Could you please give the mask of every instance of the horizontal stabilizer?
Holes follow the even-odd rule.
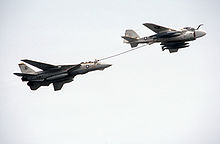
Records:
[[[130,29],[125,31],[125,36],[122,36],[123,40],[124,38],[124,43],[126,43],[130,44],[132,48],[134,47],[138,47],[136,46],[140,43],[136,42],[140,39],[140,36],[133,30]]]
[[[138,40],[136,38],[132,38],[127,36],[122,36],[123,39],[125,39],[124,43],[128,43]]]
[[[35,74],[31,74],[21,73],[12,73],[18,76],[35,76]]]

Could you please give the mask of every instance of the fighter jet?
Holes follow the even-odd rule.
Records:
[[[163,51],[167,49],[168,49],[170,53],[176,52],[181,48],[189,47],[189,45],[188,41],[192,41],[197,39],[198,38],[202,37],[207,34],[206,33],[205,31],[199,30],[200,26],[202,26],[202,24],[199,25],[196,29],[191,27],[185,27],[181,29],[173,29],[150,23],[144,23],[143,25],[147,27],[157,34],[155,34],[147,37],[144,37],[140,38],[138,34],[133,30],[126,30],[125,32],[125,36],[121,36],[124,40],[124,42],[130,44],[132,48],[137,47],[139,43],[146,43],[150,45],[151,44],[160,42]]]
[[[16,75],[23,78],[20,79],[23,81],[27,81],[27,85],[29,86],[31,90],[36,90],[41,86],[49,86],[52,82],[55,91],[61,90],[62,86],[66,83],[72,82],[74,77],[77,75],[81,74],[85,74],[92,71],[99,70],[103,70],[106,68],[111,66],[111,64],[102,64],[97,61],[91,62],[83,62],[79,64],[73,65],[53,65],[35,61],[24,59],[26,60],[20,60],[22,61],[33,66],[38,68],[42,70],[43,71],[36,72],[25,64],[20,62],[19,66],[22,73],[13,73]]]

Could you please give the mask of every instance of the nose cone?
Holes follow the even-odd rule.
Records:
[[[201,30],[196,30],[195,33],[195,37],[198,38],[202,37],[206,35],[206,32]]]
[[[103,64],[103,67],[104,69],[109,67],[113,65],[111,64]]]
[[[109,67],[113,65],[111,64],[101,64],[98,69],[100,70],[104,70],[104,69]]]

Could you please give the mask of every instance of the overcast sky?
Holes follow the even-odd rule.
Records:
[[[88,1],[82,0],[78,1],[70,0],[1,0],[0,5],[0,63],[1,67],[0,104],[0,144],[7,144],[138,144],[220,144],[220,50],[219,46],[220,38],[219,33],[220,19],[219,0],[171,0],[167,1],[161,0],[113,0],[109,1],[99,0]],[[154,33],[141,24],[147,22],[154,23],[173,28],[181,28],[187,26],[197,27],[200,23],[205,24],[200,28],[206,31],[207,35],[190,43],[190,48],[180,49],[178,53],[171,54],[167,51],[162,51],[159,44],[154,44],[121,56],[103,61],[114,65],[102,71],[97,71],[75,77],[74,82],[65,84],[61,91],[54,92],[52,85],[40,88],[36,91],[31,91],[28,86],[12,73],[20,71],[18,65],[21,59],[30,59],[53,64],[75,64],[105,57],[130,49],[129,45],[124,44],[120,36],[124,34],[125,29],[133,29],[141,36],[147,36]]]

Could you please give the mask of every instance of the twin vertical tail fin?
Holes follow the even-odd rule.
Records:
[[[22,73],[27,74],[36,74],[36,72],[32,69],[23,63],[19,63],[21,64],[18,64],[20,69]]]
[[[126,30],[125,32],[125,36],[123,36],[121,37],[125,40],[122,42],[127,43],[129,43],[133,49],[133,47],[138,47],[136,46],[140,43],[136,42],[139,38],[140,38],[138,34],[133,30]]]

